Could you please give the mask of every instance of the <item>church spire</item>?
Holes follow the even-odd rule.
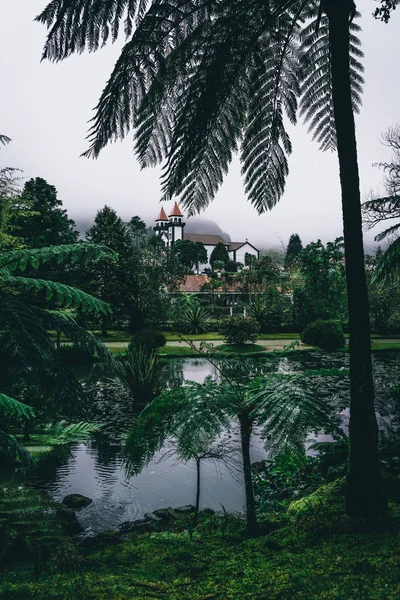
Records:
[[[168,221],[168,220],[167,216],[163,207],[161,207],[161,209],[159,213],[157,219],[156,217],[156,221]]]
[[[183,215],[180,210],[178,205],[177,202],[175,202],[172,210],[169,216],[178,217],[183,217]]]

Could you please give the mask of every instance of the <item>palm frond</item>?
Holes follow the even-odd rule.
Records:
[[[21,402],[2,393],[0,393],[0,411],[6,416],[23,417],[27,419],[34,417],[34,410],[29,406]]]
[[[278,33],[263,36],[253,54],[253,67],[250,75],[249,102],[242,144],[241,160],[246,190],[250,200],[259,213],[272,209],[283,193],[288,172],[287,158],[293,149],[284,125],[283,116],[284,111],[292,123],[296,123],[297,97],[299,93],[298,74],[299,67],[297,38],[298,28],[287,15],[279,20]]]
[[[318,29],[317,24],[318,19],[313,19],[301,32],[302,42],[301,47],[302,59],[300,114],[304,117],[304,121],[309,123],[309,131],[313,131],[313,139],[317,140],[320,145],[320,150],[336,150],[336,133],[333,106],[331,69],[330,60],[329,24],[327,15],[323,15],[320,20]],[[361,74],[364,69],[360,60],[363,56],[358,35],[360,28],[353,20],[350,26],[350,73],[353,110],[358,113],[361,106],[362,87],[364,80]],[[356,12],[356,17],[361,16]]]
[[[72,265],[79,263],[88,264],[94,260],[106,257],[117,260],[117,256],[115,252],[103,245],[87,243],[77,243],[79,244],[62,245],[33,249],[27,249],[13,250],[0,253],[0,269],[6,268],[11,272],[18,270],[23,271],[29,266],[38,269],[40,265],[48,263],[55,260],[59,266],[68,263]]]
[[[12,436],[0,429],[0,457],[4,457],[7,458],[15,464],[20,464],[22,467],[30,469],[34,467],[34,459],[25,446]]]
[[[113,42],[118,38],[122,23],[126,39],[131,35],[136,17],[141,16],[150,0],[52,0],[44,10],[35,19],[46,25],[49,30],[42,58],[58,61],[63,59],[76,52],[81,54],[86,48],[92,53],[105,45],[109,39]]]
[[[37,294],[43,293],[48,301],[54,300],[60,307],[80,309],[85,312],[91,312],[108,314],[112,311],[110,305],[89,294],[71,286],[52,281],[40,279],[27,278],[19,276],[3,275],[0,274],[0,287],[9,290],[14,290],[18,292],[33,292]]]
[[[400,238],[396,238],[383,254],[380,259],[371,279],[371,284],[381,283],[380,284],[392,282],[398,278],[400,267]]]
[[[0,145],[4,145],[4,146],[11,142],[11,138],[8,137],[8,136],[1,134],[0,135]]]
[[[53,425],[48,425],[45,431],[43,441],[44,445],[49,445],[53,446],[66,445],[76,442],[80,442],[88,439],[95,433],[102,429],[102,425],[98,424],[83,422],[67,424],[65,421],[61,421]]]
[[[325,399],[319,397],[312,389],[308,380],[301,376],[277,377],[260,383],[260,389],[255,388],[251,394],[252,400],[257,408],[257,414],[260,421],[266,423],[265,432],[272,444],[271,448],[275,451],[292,447],[296,450],[304,449],[304,445],[308,435],[312,432],[325,432],[334,433],[339,431],[339,421],[336,417],[333,410],[328,410]]]

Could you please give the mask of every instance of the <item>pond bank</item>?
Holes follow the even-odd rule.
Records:
[[[54,567],[34,581],[31,565],[24,564],[3,571],[0,597],[9,600],[125,600],[133,598],[144,600],[155,598],[163,600],[289,600],[296,598],[303,600],[395,600],[400,595],[400,564],[398,558],[398,528],[400,521],[400,506],[392,504],[387,514],[379,519],[371,521],[346,517],[344,510],[344,496],[333,486],[324,486],[313,509],[308,509],[309,504],[300,500],[292,504],[290,510],[281,517],[266,514],[260,519],[265,532],[257,539],[244,539],[238,529],[210,529],[204,520],[202,529],[190,536],[188,530],[138,534],[123,543],[104,535],[102,545],[80,550],[77,559],[78,570],[60,574]]]

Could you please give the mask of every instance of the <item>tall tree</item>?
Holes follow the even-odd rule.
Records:
[[[208,259],[207,251],[204,245],[200,242],[195,242],[188,240],[178,240],[175,244],[174,250],[181,264],[190,270],[195,266],[197,272],[199,269],[199,264],[206,264]]]
[[[27,247],[34,248],[46,247],[63,244],[73,244],[77,242],[79,235],[74,221],[69,218],[66,210],[62,208],[62,202],[57,196],[57,190],[44,179],[37,177],[26,182],[20,196],[15,198],[9,207],[5,233],[19,238]]]
[[[286,250],[284,264],[285,268],[289,269],[296,265],[296,260],[303,248],[303,247],[299,234],[292,234],[289,239],[289,241]]]
[[[217,262],[222,263],[224,269],[228,264],[230,260],[228,252],[226,246],[222,242],[218,242],[218,243],[212,251],[210,257],[210,263],[213,270]]]
[[[128,315],[133,330],[140,329],[144,324],[142,316],[138,308],[138,289],[137,278],[129,276],[134,272],[134,266],[136,255],[128,228],[122,220],[112,208],[106,205],[103,209],[99,210],[96,215],[93,226],[86,233],[86,241],[95,244],[101,244],[113,250],[117,258],[111,257],[102,257],[87,268],[83,275],[86,280],[85,289],[107,302],[114,308],[114,319],[123,315]],[[101,321],[102,335],[107,335],[107,330],[111,322],[109,315],[103,314]]]
[[[166,159],[163,183],[164,197],[177,196],[190,214],[202,209],[215,197],[234,154],[241,144],[241,159],[247,194],[251,202],[260,213],[272,208],[283,194],[288,170],[287,158],[292,148],[285,126],[284,111],[291,122],[296,123],[299,96],[300,110],[323,150],[338,149],[343,216],[349,313],[351,398],[350,419],[350,446],[347,510],[352,514],[369,515],[380,513],[385,507],[377,449],[377,425],[374,406],[367,286],[364,268],[361,210],[354,113],[360,106],[363,80],[356,8],[353,0],[222,0],[150,1],[146,12],[146,3],[133,0],[103,1],[53,0],[36,19],[48,26],[49,33],[44,50],[44,58],[59,60],[84,49],[97,50],[109,39],[117,39],[122,19],[127,41],[98,103],[90,134],[91,144],[86,156],[96,156],[109,141],[126,135],[134,125],[137,132],[137,152],[142,166],[154,165]],[[396,4],[395,0],[383,0],[379,17],[386,21]]]
[[[320,319],[335,319],[343,322],[347,321],[347,302],[345,272],[343,261],[343,241],[341,237],[333,242],[329,242],[324,246],[320,240],[308,244],[299,255],[298,262],[304,285],[294,287],[294,304],[297,325],[302,329],[311,322]]]

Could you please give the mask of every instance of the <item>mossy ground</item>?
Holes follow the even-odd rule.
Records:
[[[61,574],[54,572],[42,574],[36,583],[30,567],[22,566],[2,572],[0,597],[9,600],[53,599],[58,600],[118,600],[159,598],[165,600],[315,600],[394,600],[400,597],[400,550],[399,543],[400,505],[391,505],[385,516],[373,521],[345,517],[342,483],[337,482],[322,488],[307,499],[293,503],[289,511],[279,519],[266,515],[262,521],[265,534],[255,539],[245,539],[239,536],[222,537],[221,533],[194,534],[192,540],[187,533],[153,533],[134,538],[129,541],[85,553],[81,558],[81,571]]]

